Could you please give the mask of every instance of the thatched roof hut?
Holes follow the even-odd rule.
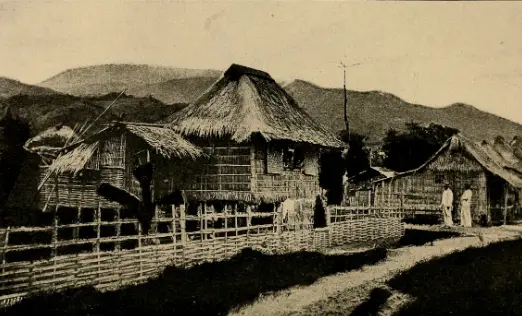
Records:
[[[117,122],[109,125],[100,131],[74,143],[60,151],[60,156],[47,167],[43,168],[40,177],[44,184],[40,193],[40,201],[50,200],[49,205],[56,205],[56,190],[59,194],[58,202],[61,206],[91,208],[96,207],[100,202],[102,207],[114,208],[119,206],[111,202],[107,201],[97,195],[96,188],[102,183],[107,183],[135,194],[141,192],[139,185],[133,174],[133,170],[138,166],[150,161],[154,166],[153,195],[159,199],[169,194],[170,187],[164,188],[165,179],[171,181],[166,172],[169,168],[178,166],[181,170],[176,171],[177,177],[187,170],[183,165],[187,158],[197,164],[194,160],[205,155],[202,150],[194,145],[172,130],[155,124]]]
[[[112,124],[99,132],[73,144],[62,150],[63,154],[54,161],[49,168],[50,171],[57,173],[71,172],[76,173],[86,167],[92,156],[99,148],[101,142],[109,136],[115,134],[128,133],[141,140],[149,146],[158,154],[168,159],[173,158],[188,158],[195,159],[203,154],[201,150],[197,147],[172,130],[158,125],[139,123],[120,123]]]
[[[492,173],[502,178],[516,188],[522,188],[522,178],[513,170],[506,165],[506,161],[501,159],[498,154],[492,154],[485,151],[475,142],[461,134],[457,134],[448,139],[439,150],[422,165],[412,170],[397,173],[395,177],[399,177],[419,172],[436,160],[436,164],[432,165],[435,170],[442,171],[461,169],[465,170],[463,156],[449,155],[447,159],[441,160],[437,159],[446,152],[452,153],[459,152],[470,158],[475,160],[485,169]],[[376,180],[381,181],[386,179]]]
[[[472,210],[475,210],[474,217],[477,222],[484,215],[491,217],[492,211],[505,210],[507,201],[517,198],[522,188],[522,176],[513,166],[513,161],[508,160],[486,141],[477,144],[460,133],[449,138],[434,155],[419,167],[405,172],[401,172],[391,178],[374,181],[376,204],[393,204],[398,201],[400,195],[404,199],[403,203],[420,210],[439,210],[440,199],[445,184],[449,184],[455,195],[455,203],[456,203],[466,184],[470,184],[474,193],[472,200]]]
[[[166,126],[182,134],[211,154],[213,161],[186,192],[188,197],[197,200],[217,200],[259,202],[277,202],[289,198],[302,198],[313,199],[320,190],[318,178],[319,162],[319,154],[322,149],[337,149],[345,146],[328,127],[317,124],[297,103],[268,73],[243,66],[233,64],[229,69],[224,72],[220,79],[194,102],[165,120]]]
[[[267,141],[276,140],[286,140],[298,143],[308,143],[325,147],[341,148],[345,145],[337,138],[333,132],[315,122],[296,102],[268,73],[243,66],[233,64],[214,85],[199,97],[194,103],[175,113],[166,120],[167,125],[182,134],[206,138],[214,138],[230,137],[234,142],[241,143],[249,141],[252,135],[258,133]]]

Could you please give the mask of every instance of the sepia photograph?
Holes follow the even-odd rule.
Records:
[[[97,316],[164,315],[283,316],[522,315],[522,1],[290,1],[0,0],[0,273],[0,315],[88,315]]]

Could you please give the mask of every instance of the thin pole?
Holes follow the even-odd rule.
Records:
[[[102,116],[112,107],[121,96],[122,95],[128,90],[126,89],[124,89],[116,98],[112,103],[108,105],[100,115],[94,120],[93,121],[86,129],[82,131],[78,138],[79,138],[85,134]]]
[[[346,65],[344,65],[341,61],[341,64],[343,68],[343,92],[344,96],[343,101],[344,115],[344,119],[348,136],[348,140],[350,140],[350,131],[348,118],[347,113],[347,99],[346,80]]]

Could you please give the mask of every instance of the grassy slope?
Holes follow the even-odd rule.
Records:
[[[4,77],[0,77],[0,98],[8,98],[19,94],[38,95],[44,95],[55,94],[56,92],[48,88],[47,88],[26,84],[16,80]]]
[[[122,90],[128,88],[127,94],[142,97],[152,96],[164,103],[189,103],[194,100],[221,76],[221,71],[159,67],[144,65],[122,64],[110,64],[76,68],[67,70],[45,81],[41,85],[65,93],[82,96],[92,94],[99,95]],[[456,104],[443,108],[433,108],[409,103],[391,94],[377,91],[360,92],[348,91],[349,117],[354,131],[367,135],[372,142],[379,142],[389,128],[402,129],[405,123],[413,120],[422,123],[434,122],[459,129],[477,140],[491,139],[500,134],[509,140],[516,135],[522,135],[522,126],[518,124],[464,104]],[[343,89],[331,89],[323,88],[301,80],[296,80],[288,84],[283,83],[285,88],[311,116],[324,125],[328,125],[337,130],[344,129],[343,112]],[[158,108],[157,104],[148,109],[148,102],[142,109],[152,116],[164,116],[155,112]],[[79,106],[70,109],[69,113],[77,112],[90,115],[93,110]],[[49,111],[63,111],[59,107],[53,110],[49,109],[34,115],[46,118]],[[44,90],[26,90],[26,94],[40,94]],[[60,116],[55,112],[51,117]],[[72,125],[71,121],[65,124]],[[134,113],[132,109],[128,113]],[[61,116],[67,118],[67,114]]]
[[[443,108],[433,108],[409,103],[391,94],[377,91],[360,92],[354,91],[348,91],[348,114],[351,121],[351,126],[355,131],[369,136],[372,141],[380,140],[385,134],[389,128],[402,129],[406,123],[412,120],[423,123],[433,122],[459,129],[477,140],[492,139],[499,134],[510,139],[515,135],[522,134],[522,125],[516,123],[489,113],[481,111],[469,105],[461,104],[456,104]],[[343,111],[343,89],[326,89],[301,80],[297,80],[284,87],[310,115],[322,123],[330,125],[334,129],[339,130],[344,128]]]
[[[12,97],[6,100],[0,102],[0,110],[8,105],[18,108],[22,116],[27,118],[31,125],[34,134],[55,125],[61,122],[72,127],[76,124],[83,124],[87,119],[91,121],[96,117],[116,98],[117,94],[95,97],[84,97],[82,98],[69,95],[54,94],[43,96],[39,95],[33,96],[24,95]],[[140,98],[129,96],[122,96],[112,107],[110,111],[105,115],[101,121],[102,123],[114,119],[123,114],[125,121],[155,122],[166,117],[185,105],[176,104],[170,105],[152,98]]]
[[[215,77],[219,75],[220,71],[212,70],[190,69],[154,66],[138,64],[107,64],[84,67],[70,69],[60,73],[42,82],[41,86],[50,88],[60,92],[76,95],[99,95],[117,91],[121,91],[125,88],[133,88],[139,86],[159,83],[174,79],[180,79],[198,77]]]
[[[211,77],[199,77],[176,79],[172,79],[164,82],[137,86],[129,90],[128,94],[142,97],[152,95],[153,97],[166,103],[189,103],[199,96],[215,82],[219,78],[216,76]]]

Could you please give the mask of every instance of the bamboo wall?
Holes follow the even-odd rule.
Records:
[[[0,304],[9,304],[30,293],[92,284],[102,289],[109,289],[146,280],[159,274],[166,266],[173,265],[185,267],[202,262],[223,260],[236,254],[243,248],[255,248],[267,253],[281,253],[306,250],[323,250],[329,247],[353,242],[402,237],[404,232],[401,210],[397,208],[377,209],[343,208],[327,209],[327,227],[313,230],[311,221],[291,227],[284,219],[280,207],[270,212],[213,212],[211,207],[197,215],[187,215],[184,206],[158,209],[153,222],[153,230],[150,235],[144,236],[137,221],[133,218],[123,218],[119,211],[99,209],[93,215],[93,221],[86,223],[65,223],[58,218],[51,227],[11,227],[0,232],[1,237],[5,242],[1,245],[0,286]],[[190,220],[205,222],[223,221],[229,225],[219,227],[201,224],[198,230],[188,232],[187,225]],[[256,218],[268,219],[268,223],[254,224]],[[73,238],[65,236],[63,231],[72,231]],[[245,226],[236,224],[243,218]],[[85,235],[88,230],[91,235]]]
[[[58,194],[55,189],[56,179],[54,176],[49,178],[43,186],[38,195],[38,205],[42,210],[46,204],[48,208],[53,208],[58,204],[64,206],[75,208],[81,207],[84,208],[97,208],[99,203],[104,207],[119,207],[119,204],[111,202],[98,196],[96,192],[97,186],[102,182],[108,182],[121,187],[123,184],[124,173],[123,169],[115,168],[103,168],[99,170],[85,170],[83,176],[78,175],[76,176],[62,174],[58,178]],[[47,172],[47,168],[41,168],[41,172],[39,178],[39,184]]]
[[[453,213],[455,218],[460,218],[459,202],[466,184],[470,184],[473,194],[471,204],[472,217],[475,222],[480,221],[482,215],[488,215],[487,172],[476,161],[460,154],[446,152],[423,169],[414,173],[377,182],[374,188],[374,202],[376,206],[383,206],[398,205],[402,202],[405,209],[424,211],[439,211],[444,185],[448,183],[454,195],[454,209]]]
[[[251,201],[251,151],[250,146],[241,146],[233,144],[222,143],[215,146],[206,146],[202,147],[203,151],[211,157],[203,162],[201,167],[192,176],[188,177],[179,189],[183,189],[188,199],[193,200],[236,200]],[[172,177],[176,177],[175,173]]]
[[[321,189],[319,183],[319,156],[318,152],[311,149],[305,152],[305,161],[302,169],[292,170],[285,170],[283,167],[283,159],[277,150],[270,148],[267,154],[262,146],[256,146],[253,149],[252,169],[252,185],[253,191],[261,200],[276,201],[280,201],[287,198],[294,199],[313,199],[320,193]],[[264,160],[268,158],[268,163]]]

